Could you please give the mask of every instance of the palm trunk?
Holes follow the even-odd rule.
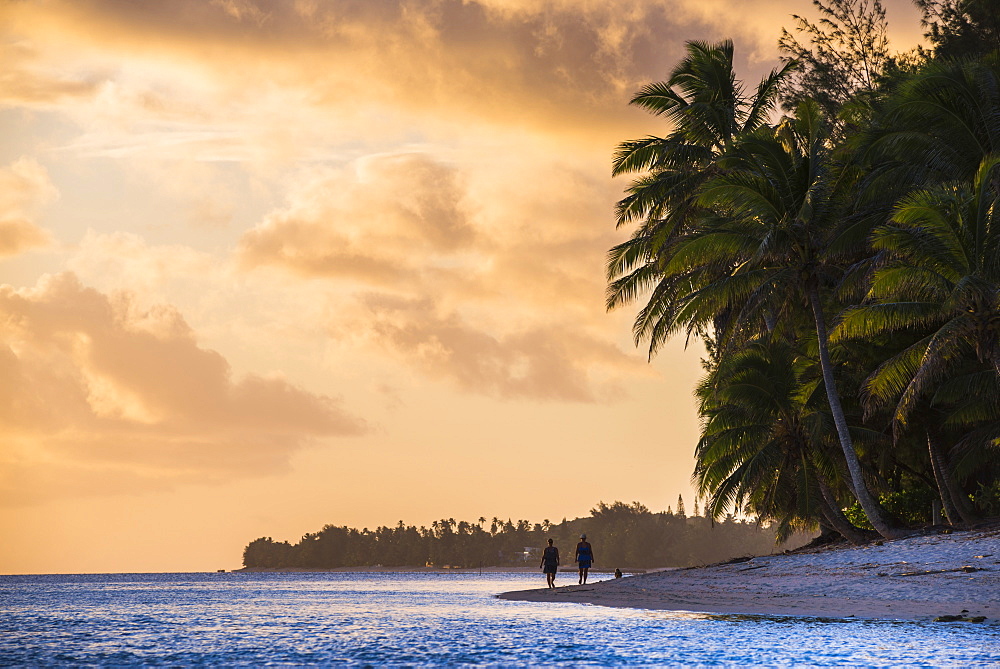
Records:
[[[830,525],[850,543],[856,545],[864,543],[865,539],[863,532],[852,524],[841,510],[837,501],[824,478],[817,474],[817,481],[822,497],[820,501],[820,508]]]
[[[938,436],[932,428],[928,427],[926,431],[930,461],[945,512],[951,524],[956,524],[960,521],[970,525],[976,523],[978,519],[967,498],[952,476],[947,458],[939,442]]]
[[[772,333],[777,325],[777,317],[769,310],[764,313],[764,319],[766,328],[768,333]]]
[[[814,285],[808,289],[808,297],[813,311],[817,334],[821,368],[828,401],[856,496],[869,521],[878,533],[886,539],[900,538],[906,534],[890,524],[882,508],[872,496],[863,478],[860,461],[854,448],[835,382],[828,347],[828,334],[818,289]]]
[[[928,428],[927,435],[928,450],[930,462],[932,466],[932,470],[944,513],[949,524],[955,525],[959,522],[960,516],[956,507],[950,490],[945,480],[944,465],[941,459],[941,454],[937,447]]]

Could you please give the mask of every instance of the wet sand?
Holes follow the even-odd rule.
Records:
[[[1000,527],[986,530],[931,534],[852,547],[835,546],[750,558],[744,561],[700,567],[662,571],[608,580],[606,575],[593,575],[590,583],[579,587],[575,575],[558,576],[565,585],[552,589],[543,588],[500,594],[501,599],[536,602],[575,603],[605,606],[727,614],[784,615],[807,617],[931,620],[944,614],[966,618],[986,617],[987,622],[1000,622]]]

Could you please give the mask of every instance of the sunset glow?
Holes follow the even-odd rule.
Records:
[[[631,339],[631,311],[605,312],[604,253],[627,234],[614,228],[613,208],[625,184],[610,177],[612,151],[621,140],[666,132],[657,119],[627,105],[641,84],[664,78],[689,39],[734,39],[741,77],[750,83],[778,64],[777,36],[809,2],[750,0],[175,0],[27,0],[0,4],[0,128],[0,528],[5,538],[0,573],[215,570],[239,568],[243,545],[261,535],[292,541],[327,524],[362,526],[499,516],[541,521],[586,515],[598,501],[637,500],[656,511],[693,496],[690,480],[698,423],[692,391],[701,373],[699,342],[674,341],[651,363]],[[887,7],[896,47],[910,48],[919,36],[916,9],[902,0]]]

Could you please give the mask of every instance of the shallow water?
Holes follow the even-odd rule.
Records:
[[[499,592],[544,586],[543,576],[518,574],[336,573],[168,574],[0,576],[0,665],[317,665],[427,665],[482,664],[505,665],[857,665],[1000,666],[1000,625],[828,620],[640,611],[569,604],[544,604],[502,601],[493,596]]]

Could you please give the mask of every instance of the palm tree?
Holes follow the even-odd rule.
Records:
[[[973,178],[983,160],[990,154],[1000,154],[1000,53],[977,61],[951,61],[932,63],[900,85],[871,117],[873,126],[857,137],[859,153],[869,164],[866,191],[869,197],[893,204],[913,189]]]
[[[972,479],[984,483],[996,479],[1000,469],[995,456],[1000,444],[1000,379],[991,368],[969,364],[972,371],[955,375],[938,386],[931,402],[943,414],[942,427],[935,433],[929,433],[928,447],[937,451],[938,460],[935,465],[943,500],[950,497],[955,511],[964,522],[972,524],[978,520],[978,514],[969,502],[969,497],[965,489],[958,485],[959,480]],[[952,447],[948,449],[942,446],[941,432],[951,439]],[[937,436],[936,443],[931,440]]]
[[[847,310],[836,331],[837,338],[872,336],[924,328],[929,334],[881,367],[868,384],[871,392],[883,395],[902,388],[896,419],[904,423],[918,401],[971,355],[1000,373],[1000,155],[985,158],[971,184],[956,183],[915,191],[899,202],[890,223],[875,229],[872,246],[888,254],[888,258],[876,272],[868,295],[872,303]]]
[[[941,384],[967,378],[970,363],[992,367],[995,379],[1000,377],[1000,155],[984,159],[970,184],[959,182],[914,191],[899,202],[889,223],[874,230],[873,246],[887,255],[881,266],[875,271],[869,294],[870,303],[848,310],[834,335],[841,339],[919,332],[926,335],[887,361],[870,378],[866,388],[875,401],[896,398],[895,419],[902,430],[938,395]],[[959,515],[968,522],[975,520],[951,476],[951,468],[938,438],[939,427],[926,425],[929,456],[946,510],[952,519]],[[987,431],[991,422],[988,405],[972,415],[986,416]],[[976,432],[963,439],[964,445],[975,444]]]
[[[830,458],[826,457],[822,443],[829,432],[827,417],[816,407],[815,386],[802,380],[803,368],[812,364],[807,358],[796,353],[790,345],[780,340],[760,340],[721,360],[700,385],[701,413],[705,420],[697,451],[697,465],[694,477],[701,495],[706,495],[705,514],[716,520],[730,509],[751,511],[759,517],[779,521],[778,540],[786,537],[792,530],[811,525],[819,518],[853,543],[861,543],[864,534],[845,518],[828,482],[836,474]]]
[[[640,174],[628,187],[626,197],[617,204],[617,226],[639,224],[629,239],[608,252],[607,273],[608,281],[607,306],[610,310],[639,299],[652,290],[646,306],[637,314],[633,329],[637,345],[647,338],[651,357],[671,333],[660,328],[664,305],[689,290],[687,277],[666,277],[662,269],[677,241],[697,225],[704,211],[696,202],[697,189],[718,170],[717,161],[739,137],[762,126],[774,107],[778,86],[793,66],[789,64],[762,79],[753,95],[748,97],[733,68],[733,43],[727,40],[716,44],[694,41],[686,43],[687,56],[675,67],[668,79],[645,86],[629,102],[665,119],[673,130],[665,137],[652,136],[619,144],[613,163],[613,175]]]
[[[619,225],[643,221],[630,240],[611,249],[608,258],[608,308],[615,308],[651,291],[648,301],[635,318],[633,333],[637,343],[647,339],[651,357],[671,335],[685,329],[688,336],[710,332],[722,346],[782,326],[782,318],[805,302],[812,310],[825,388],[854,493],[874,527],[885,537],[899,537],[868,490],[835,384],[821,292],[841,270],[822,256],[833,242],[837,180],[847,172],[831,173],[826,134],[815,103],[804,103],[795,122],[784,124],[778,134],[763,127],[774,100],[776,87],[791,65],[764,78],[752,99],[746,101],[733,73],[731,43],[711,46],[693,42],[688,44],[688,57],[679,64],[668,81],[645,87],[632,102],[673,120],[676,130],[665,139],[653,137],[622,144],[615,158],[614,174],[646,171],[629,189],[618,210]]]
[[[837,233],[842,230],[843,202],[850,172],[831,162],[824,122],[814,101],[801,102],[795,117],[787,119],[774,131],[762,130],[743,138],[724,160],[725,171],[703,186],[700,202],[720,216],[717,223],[684,243],[671,259],[670,268],[679,272],[695,267],[710,268],[715,278],[684,297],[670,313],[674,321],[705,322],[722,308],[736,311],[736,323],[762,323],[775,318],[789,322],[791,314],[805,304],[812,313],[820,366],[829,406],[855,495],[873,527],[886,538],[898,538],[902,533],[893,527],[866,484],[837,387],[829,347],[825,296],[844,273],[831,250],[838,245]]]

